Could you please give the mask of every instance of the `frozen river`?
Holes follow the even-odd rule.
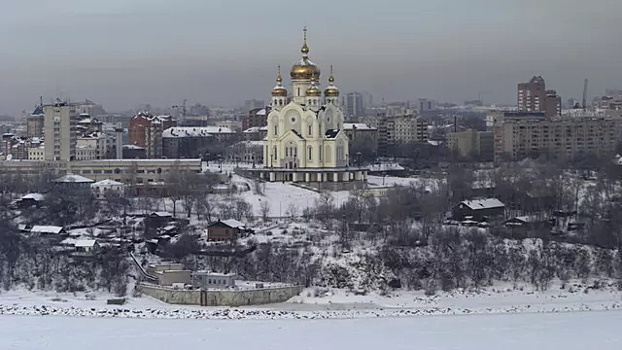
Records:
[[[325,320],[239,320],[141,319],[73,317],[57,316],[0,316],[0,349],[100,350],[145,349],[315,349],[363,350],[368,349],[501,349],[506,350],[521,349],[564,349],[622,349],[622,311],[599,312],[534,313],[454,316],[428,316],[393,318],[333,319]]]

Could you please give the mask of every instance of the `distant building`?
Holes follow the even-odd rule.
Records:
[[[268,131],[268,130],[267,126],[260,127],[254,126],[256,127],[251,127],[247,129],[242,132],[244,142],[245,141],[259,141],[263,140],[267,137]]]
[[[447,135],[447,145],[449,149],[455,152],[462,157],[465,157],[479,159],[485,161],[492,161],[494,153],[493,150],[493,131],[480,131],[469,129],[461,132],[452,132]]]
[[[81,160],[104,159],[114,158],[115,154],[114,150],[115,148],[115,138],[107,134],[100,132],[94,131],[78,138],[76,145],[76,160]]]
[[[428,99],[420,98],[422,99],[418,99],[418,101],[417,108],[420,113],[432,110],[436,109],[435,108],[434,101]]]
[[[43,106],[37,106],[31,115],[27,117],[27,136],[31,138],[35,137],[39,138],[43,138],[44,120],[44,115]]]
[[[562,117],[548,118],[542,113],[519,113],[499,112],[493,113],[494,155],[495,162],[510,159],[522,159],[528,157],[537,157],[543,155],[554,158],[571,160],[578,157],[597,156],[612,157],[617,143],[621,140],[622,118],[589,112],[585,115],[570,115]]]
[[[534,76],[528,83],[518,83],[518,110],[521,112],[544,112],[547,117],[551,117],[561,115],[562,106],[561,99],[554,90],[546,90],[544,79],[540,76]]]
[[[165,130],[162,135],[163,149],[163,154],[165,158],[201,158],[211,145],[215,142],[216,138],[209,131],[219,130],[219,128],[211,127],[172,127]]]
[[[75,160],[76,156],[76,146],[77,140],[76,127],[79,120],[79,116],[76,110],[75,106],[62,102],[43,106],[44,116],[45,154],[45,160],[52,161],[66,161]]]
[[[147,158],[161,158],[163,154],[162,149],[162,135],[163,131],[176,125],[176,120],[171,116],[166,115],[154,116],[147,112],[140,112],[130,120],[129,131],[129,144],[145,148]]]
[[[244,112],[247,113],[255,109],[265,108],[265,101],[256,99],[245,100],[245,108]]]
[[[344,108],[345,106],[345,115],[348,120],[353,119],[357,119],[364,116],[364,108],[363,95],[358,92],[351,92],[346,94]]]
[[[349,139],[350,149],[353,149],[353,145],[358,144],[363,144],[371,149],[375,153],[377,153],[378,147],[378,129],[374,127],[369,126],[364,123],[344,123],[344,128],[345,132]],[[353,162],[357,161],[356,154],[352,154],[352,158]]]
[[[265,141],[261,140],[255,141],[242,141],[234,144],[228,147],[227,154],[228,161],[237,162],[252,163],[258,165],[263,164],[263,156]]]
[[[267,126],[267,115],[269,112],[269,108],[266,107],[253,109],[245,117],[242,122],[242,130],[246,130],[253,127],[262,127]]]
[[[378,123],[378,147],[379,153],[386,156],[396,146],[416,142],[427,142],[429,138],[429,134],[428,125],[426,121],[414,114],[406,115],[383,115]]]

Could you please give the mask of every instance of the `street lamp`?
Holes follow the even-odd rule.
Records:
[[[357,165],[360,166],[360,161],[362,153],[359,151],[356,153],[357,157]]]

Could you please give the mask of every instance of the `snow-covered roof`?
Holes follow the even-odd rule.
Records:
[[[194,137],[213,137],[204,127],[172,127],[163,131],[162,137],[169,138]]]
[[[67,174],[67,175],[60,177],[53,181],[53,182],[58,183],[92,183],[95,181],[88,178],[79,175],[73,174]]]
[[[129,145],[123,145],[122,148],[127,149],[132,149],[143,150],[146,148],[135,145],[127,144]]]
[[[150,215],[152,216],[165,217],[172,217],[172,214],[165,211],[160,211],[156,212],[154,212]]]
[[[91,186],[116,186],[123,185],[123,183],[116,181],[108,179],[104,180],[102,180],[95,183],[91,184]]]
[[[243,228],[244,226],[245,225],[241,222],[234,219],[230,219],[228,220],[221,220],[222,223],[232,228]]]
[[[256,127],[251,127],[243,131],[243,133],[257,133],[263,130],[267,130],[267,127],[260,127],[254,126]]]
[[[368,126],[367,124],[363,123],[344,123],[343,126],[345,130],[355,130],[353,129],[362,130],[376,130],[376,128]]]
[[[214,136],[211,134],[230,134],[234,133],[234,131],[226,127],[208,126],[206,127],[172,127],[167,129],[163,131],[162,137],[170,138],[177,137],[207,137]]]
[[[485,199],[479,199],[462,201],[461,203],[473,210],[489,209],[494,208],[500,208],[505,206],[502,202],[495,198],[487,198]]]
[[[63,231],[63,227],[58,226],[42,225],[34,225],[30,231],[32,233],[53,234],[58,234],[62,232]]]
[[[37,201],[41,201],[44,199],[44,195],[39,193],[31,193],[27,194],[20,198],[23,200],[27,200],[31,199]]]
[[[260,110],[255,114],[258,115],[266,115],[266,109],[264,108]]]
[[[74,245],[76,247],[94,247],[96,243],[96,240],[92,239],[78,239],[80,240],[75,240]]]

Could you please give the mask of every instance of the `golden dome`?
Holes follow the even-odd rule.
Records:
[[[331,74],[328,80],[329,81],[329,85],[324,91],[324,95],[327,97],[338,97],[339,95],[339,90],[334,84],[334,82],[333,69],[331,65]]]
[[[272,91],[272,96],[277,97],[287,97],[287,91],[282,85],[282,79],[280,71],[280,66],[278,66],[278,74],[276,80],[277,84]]]
[[[314,78],[319,79],[321,73],[319,67],[312,62],[308,58],[304,57],[299,62],[292,66],[290,73],[291,79],[300,80],[310,80]]]
[[[287,97],[288,91],[282,86],[277,85],[272,91],[272,96],[275,97]]]
[[[303,45],[301,49],[302,57],[300,61],[292,66],[290,73],[290,77],[295,80],[309,80],[314,79],[319,80],[320,74],[321,73],[319,67],[308,58],[309,48],[306,41],[306,27],[304,30],[304,40]]]
[[[307,96],[321,96],[321,92],[319,88],[316,83],[316,80],[314,79],[311,84],[306,90],[306,92],[305,92]]]

